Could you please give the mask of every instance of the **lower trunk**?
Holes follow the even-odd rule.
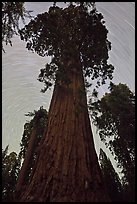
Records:
[[[26,153],[24,161],[20,172],[19,175],[16,187],[16,193],[19,194],[22,189],[22,187],[25,183],[26,176],[28,171],[29,165],[32,159],[33,154],[35,145],[36,143],[37,136],[36,134],[37,130],[36,125],[35,123],[34,128],[31,134],[31,136],[29,142],[28,148]]]
[[[55,86],[48,116],[48,126],[44,136],[43,143],[41,146],[37,161],[36,167],[33,173],[33,176],[25,191],[18,200],[18,202],[104,202],[110,202],[105,190],[94,146],[92,133],[88,114],[86,96],[84,86],[84,82],[82,70],[78,71],[74,70],[69,71],[68,75],[72,82],[68,86],[62,85],[55,85]]]

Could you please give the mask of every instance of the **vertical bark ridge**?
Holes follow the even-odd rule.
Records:
[[[19,193],[21,190],[22,186],[24,186],[25,182],[24,184],[25,180],[25,177],[27,173],[29,165],[29,161],[33,158],[32,157],[34,150],[34,148],[37,136],[36,138],[37,133],[36,135],[37,131],[37,123],[36,125],[35,123],[34,128],[32,131],[31,136],[29,142],[28,148],[25,156],[25,161],[24,159],[23,163],[18,179],[16,188],[16,192]]]
[[[49,118],[47,128],[43,137],[43,143],[39,152],[36,168],[31,181],[28,185],[27,191],[24,192],[20,200],[24,202],[69,202],[97,202],[110,201],[105,193],[103,182],[101,176],[93,141],[93,137],[90,125],[90,121],[88,115],[86,94],[84,94],[80,98],[79,91],[80,89],[84,93],[84,80],[81,67],[76,71],[72,70],[67,73],[72,82],[67,86],[63,85],[59,86],[55,85],[48,117]],[[79,63],[75,63],[79,67]]]

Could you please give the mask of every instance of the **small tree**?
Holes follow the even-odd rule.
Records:
[[[20,157],[14,152],[10,152],[12,153],[8,154],[8,146],[4,149],[6,150],[2,150],[2,201],[5,202],[12,201],[12,195],[15,190],[15,187],[18,176],[20,170],[21,162]]]

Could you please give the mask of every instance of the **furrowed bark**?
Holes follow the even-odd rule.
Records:
[[[28,147],[25,158],[23,162],[23,164],[20,172],[19,175],[17,182],[16,188],[16,192],[19,193],[21,191],[22,187],[24,184],[25,179],[28,169],[30,161],[31,161],[34,150],[35,143],[36,139],[36,130],[37,130],[35,126],[31,134],[31,137],[30,138]]]
[[[71,81],[70,85],[60,84],[56,84],[54,88],[53,95],[48,116],[48,121],[47,130],[43,136],[43,140],[38,157],[36,167],[33,173],[31,180],[26,189],[18,200],[18,202],[110,202],[107,194],[105,190],[105,186],[103,182],[94,145],[89,116],[88,113],[86,95],[84,85],[84,81],[81,64],[79,60],[74,60],[70,63],[75,68],[66,70],[67,74]]]

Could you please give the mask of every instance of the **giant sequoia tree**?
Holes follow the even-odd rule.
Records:
[[[51,56],[51,63],[46,65],[44,69],[41,69],[39,80],[45,83],[44,92],[54,81],[54,89],[49,111],[47,128],[43,135],[41,146],[38,155],[37,163],[33,171],[33,176],[28,183],[26,188],[16,197],[16,201],[22,202],[83,202],[93,202],[110,201],[106,192],[93,142],[93,137],[91,129],[87,106],[87,102],[85,88],[85,81],[86,77],[97,81],[98,85],[104,84],[107,78],[112,79],[113,67],[112,65],[107,64],[108,56],[108,52],[111,48],[110,43],[107,39],[107,30],[104,23],[102,14],[98,13],[93,2],[72,4],[63,9],[54,4],[47,12],[40,14],[20,31],[21,39],[26,40],[28,49],[34,51],[41,56]]]
[[[46,126],[47,120],[47,111],[41,107],[40,108],[38,111],[34,111],[34,113],[30,112],[27,116],[34,116],[34,118],[29,122],[25,123],[24,127],[24,131],[20,146],[21,146],[21,150],[19,154],[24,160],[25,157],[25,160],[23,162],[16,187],[16,188],[19,192],[22,188],[26,188],[25,187],[33,173],[32,170],[33,169],[35,165],[38,152],[38,148],[39,148],[42,136],[44,131],[44,127]]]
[[[20,188],[25,188],[26,182],[27,184],[29,180],[32,175],[32,170],[34,167],[36,161],[38,149],[40,145],[40,143],[47,121],[47,111],[41,107],[38,111],[34,110],[34,112],[30,112],[25,116],[34,117],[29,121],[27,120],[24,126],[24,130],[20,145],[20,151],[18,155],[14,151],[9,154],[8,153],[8,146],[3,150],[2,151],[2,201],[5,202],[12,202],[13,200],[13,196],[15,191],[15,187],[19,189]],[[28,162],[29,159],[29,164],[25,163],[21,164],[26,156],[30,158],[24,161]],[[18,179],[18,186],[16,186],[16,183]],[[37,123],[37,128],[36,126]],[[33,133],[35,132],[36,134]]]

